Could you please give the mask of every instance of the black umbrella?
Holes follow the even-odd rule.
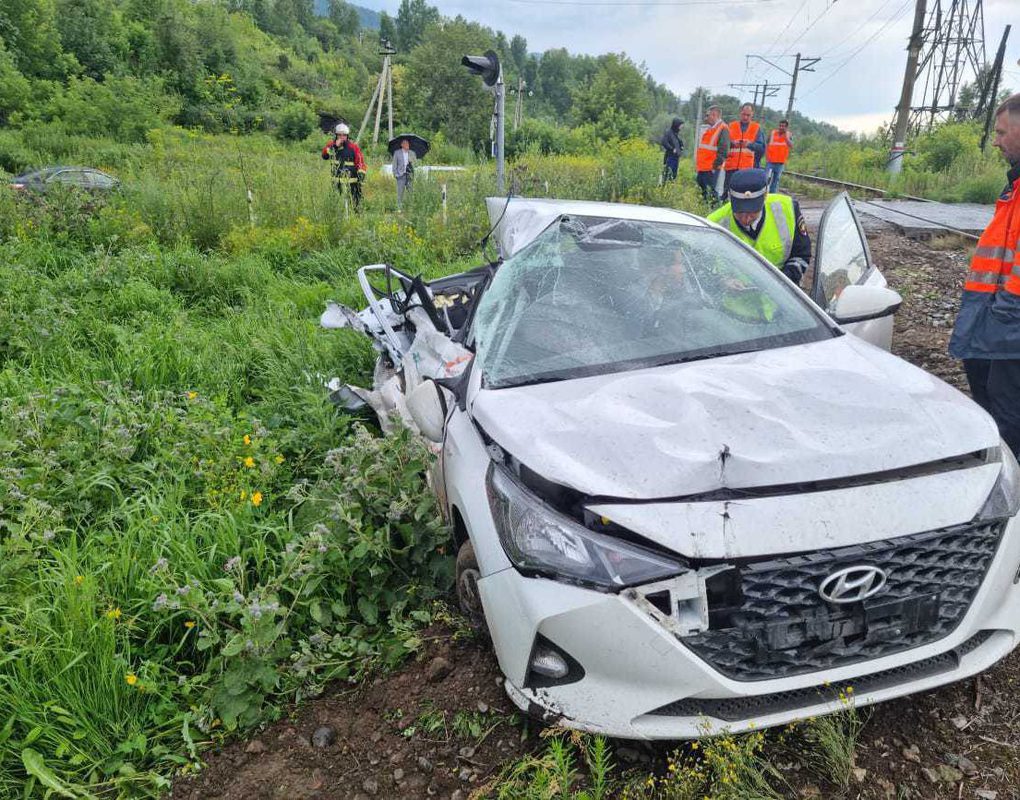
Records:
[[[409,141],[411,149],[419,159],[424,157],[428,152],[430,148],[429,142],[425,139],[415,134],[400,134],[389,140],[388,145],[388,149],[391,155],[401,148],[401,141],[405,139]]]

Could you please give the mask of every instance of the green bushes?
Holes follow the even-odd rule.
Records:
[[[297,103],[293,103],[284,108],[277,116],[277,126],[275,132],[278,138],[285,140],[296,141],[304,140],[316,129],[317,118],[307,106]]]
[[[40,797],[47,791],[116,796],[155,795],[176,770],[192,768],[203,748],[236,730],[272,719],[286,702],[316,693],[328,679],[358,680],[367,669],[391,666],[417,646],[416,633],[450,583],[449,537],[422,479],[429,457],[405,431],[384,440],[355,427],[329,403],[322,383],[334,376],[356,383],[370,383],[375,355],[367,342],[350,332],[321,330],[316,322],[328,299],[361,303],[353,274],[363,264],[384,261],[430,277],[479,264],[478,242],[490,227],[482,199],[493,190],[491,163],[449,177],[445,217],[438,180],[419,180],[402,216],[395,215],[393,183],[371,165],[363,213],[344,218],[317,148],[262,135],[243,137],[154,128],[137,145],[66,134],[56,125],[0,132],[0,152],[12,161],[114,163],[124,188],[104,199],[69,191],[25,198],[0,186],[0,440],[0,627],[6,639],[0,658],[0,793]],[[691,176],[659,188],[660,154],[641,142],[625,142],[589,155],[521,159],[552,195],[696,206]]]
[[[890,144],[877,137],[853,143],[830,143],[815,137],[800,139],[791,159],[791,169],[887,189],[896,194],[909,194],[950,202],[994,202],[1004,183],[1004,163],[998,153],[990,146],[984,153],[979,150],[980,130],[977,122],[963,122],[942,125],[911,140],[903,160],[903,172],[896,176],[886,171]]]

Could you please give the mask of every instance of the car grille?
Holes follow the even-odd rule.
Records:
[[[1005,523],[968,524],[852,547],[819,551],[767,561],[745,562],[709,580],[709,629],[680,639],[689,649],[729,678],[744,681],[768,680],[829,669],[883,657],[934,642],[952,632],[963,618],[985,576],[998,546]],[[823,601],[817,591],[824,579],[841,568],[861,565],[878,566],[887,573],[887,584],[881,592],[866,601],[839,606]]]
[[[820,704],[839,701],[847,696],[845,686],[852,686],[854,696],[859,697],[908,682],[951,672],[959,667],[961,658],[990,639],[995,631],[987,630],[978,633],[953,650],[915,662],[855,679],[839,686],[823,685],[763,695],[720,699],[691,698],[674,702],[649,713],[657,716],[712,717],[729,722],[787,712]]]

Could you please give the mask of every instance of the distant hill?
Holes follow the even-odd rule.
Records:
[[[378,30],[380,26],[380,16],[379,12],[358,5],[353,3],[349,3],[353,8],[357,10],[361,27],[374,29]],[[328,16],[329,10],[329,0],[314,0],[315,13],[319,16]]]

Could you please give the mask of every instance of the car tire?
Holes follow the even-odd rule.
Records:
[[[480,574],[480,570],[471,541],[467,540],[460,546],[456,560],[456,592],[459,605],[470,625],[475,631],[487,635],[488,631],[480,596],[477,585]]]

